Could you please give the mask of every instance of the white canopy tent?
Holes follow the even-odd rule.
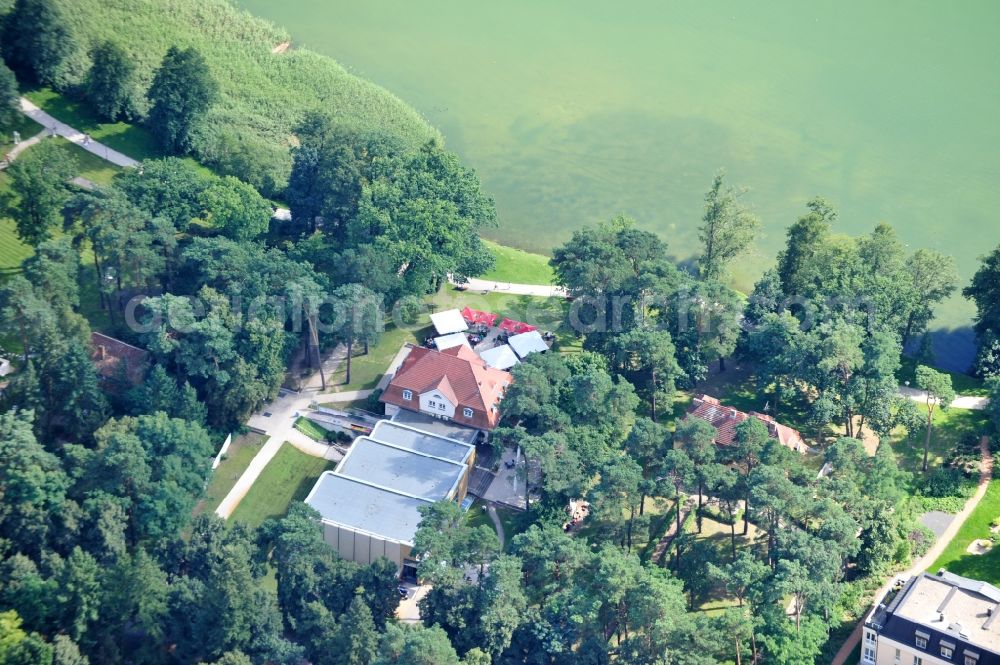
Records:
[[[512,336],[508,340],[508,344],[521,360],[532,353],[540,353],[548,351],[549,348],[539,332],[536,330]]]
[[[435,313],[430,315],[431,320],[436,330],[439,335],[447,335],[467,330],[468,326],[458,309],[453,309]]]
[[[502,370],[506,370],[520,362],[514,352],[509,345],[501,345],[483,351],[479,354],[481,359],[490,367]]]
[[[443,351],[447,349],[462,345],[471,348],[465,333],[459,332],[449,334],[437,337],[433,340],[438,351]]]

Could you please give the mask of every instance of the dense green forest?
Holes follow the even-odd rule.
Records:
[[[0,342],[16,368],[0,399],[0,663],[399,663],[404,665],[550,663],[698,664],[744,662],[797,664],[823,661],[884,579],[925,551],[934,537],[916,519],[923,510],[959,502],[974,473],[976,437],[928,464],[935,408],[898,395],[903,347],[921,348],[913,376],[946,410],[954,391],[950,376],[932,369],[925,336],[936,305],[959,288],[952,259],[929,249],[908,250],[885,223],[860,238],[839,234],[835,207],[818,197],[787,228],[785,248],[748,296],[727,286],[729,265],[752,246],[759,223],[721,173],[710,185],[699,225],[702,249],[694,265],[676,265],[666,242],[622,216],[581,230],[554,253],[550,267],[573,301],[566,309],[576,345],[517,365],[494,443],[521,447],[534,490],[507,543],[447,501],[427,508],[415,542],[422,578],[434,586],[421,602],[422,626],[399,625],[395,565],[385,560],[366,566],[343,560],[322,540],[318,514],[301,502],[257,528],[195,512],[221,441],[280,389],[296,351],[377,345],[383,331],[377,309],[401,304],[410,317],[452,277],[475,276],[494,267],[479,232],[497,223],[495,207],[475,176],[409,114],[375,114],[364,96],[337,110],[305,102],[294,113],[270,115],[261,134],[275,150],[286,133],[296,135],[283,176],[269,180],[293,209],[293,222],[274,221],[256,171],[220,164],[204,147],[206,132],[250,128],[264,116],[232,86],[258,76],[295,78],[248,57],[284,35],[221,4],[164,3],[133,11],[151,33],[164,21],[150,52],[137,59],[130,42],[108,41],[116,5],[92,4],[77,12],[57,0],[17,0],[4,19],[0,95],[6,121],[20,87],[41,83],[63,88],[109,118],[136,113],[170,153],[192,153],[219,169],[213,173],[176,157],[148,161],[93,190],[72,186],[73,165],[46,140],[22,153],[6,170],[14,194],[5,203],[32,255],[0,284]],[[754,366],[752,392],[809,435],[811,455],[777,444],[759,419],[740,424],[733,447],[717,448],[711,426],[683,415],[688,395],[728,372],[733,361]],[[965,293],[977,303],[978,373],[999,394],[1000,252],[988,255]],[[98,376],[89,345],[92,325],[145,349],[153,363],[143,379]],[[589,500],[592,514],[579,528],[566,529],[566,505]],[[890,440],[923,453],[922,464],[903,465]],[[168,10],[199,24],[187,33],[160,15]]]

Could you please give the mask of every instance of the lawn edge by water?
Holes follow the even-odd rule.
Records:
[[[513,283],[550,285],[554,283],[555,275],[549,263],[549,257],[542,255],[503,245],[493,241],[484,239],[484,243],[496,259],[495,268],[478,277],[482,279]]]

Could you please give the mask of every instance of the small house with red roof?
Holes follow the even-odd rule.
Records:
[[[481,430],[491,430],[497,426],[500,417],[499,405],[505,390],[512,382],[511,373],[491,367],[468,346],[457,346],[440,351],[412,345],[408,354],[382,394],[380,401],[386,405],[386,415],[393,416],[402,408]]]
[[[91,357],[100,378],[104,382],[109,384],[122,377],[131,384],[136,385],[142,382],[150,361],[150,354],[145,350],[99,332],[91,332]]]
[[[705,420],[716,429],[715,444],[721,446],[730,446],[736,444],[736,426],[750,418],[756,418],[765,424],[771,437],[778,440],[783,446],[800,453],[806,452],[808,447],[800,433],[795,429],[779,423],[771,416],[756,412],[746,413],[721,404],[718,399],[707,395],[696,396],[687,412],[688,416]]]

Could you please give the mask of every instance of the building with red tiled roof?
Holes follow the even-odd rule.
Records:
[[[489,430],[496,427],[500,416],[498,406],[506,388],[513,380],[508,372],[489,367],[470,347],[459,346],[440,351],[412,345],[409,353],[381,396],[380,401],[386,404],[386,415],[393,416],[400,408],[429,415],[478,429]]]
[[[785,447],[801,453],[807,451],[807,446],[802,436],[797,430],[779,423],[771,416],[755,412],[748,414],[731,407],[721,405],[718,399],[707,395],[696,396],[687,412],[689,416],[695,417],[706,421],[716,429],[715,444],[722,446],[734,445],[736,441],[736,426],[751,417],[758,419],[765,424],[771,437],[778,440]]]
[[[147,351],[122,341],[97,332],[92,332],[91,339],[92,352],[91,356],[101,380],[112,381],[122,376],[122,368],[124,368],[124,376],[131,384],[136,385],[142,381],[149,364],[150,355]]]

